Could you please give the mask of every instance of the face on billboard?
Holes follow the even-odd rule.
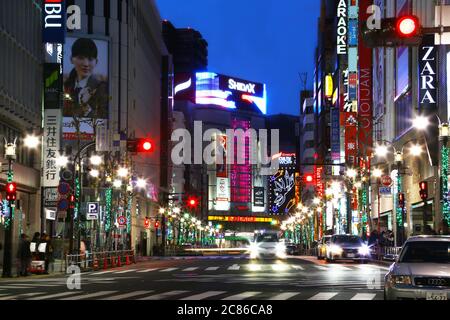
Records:
[[[63,68],[64,90],[64,107],[63,111],[64,121],[64,126],[63,131],[67,139],[67,133],[74,133],[76,129],[75,123],[81,123],[80,131],[86,134],[90,134],[94,132],[88,128],[87,123],[92,122],[92,119],[108,119],[109,109],[109,70],[108,66],[109,56],[108,41],[86,38],[80,38],[68,37],[64,49],[64,64]]]

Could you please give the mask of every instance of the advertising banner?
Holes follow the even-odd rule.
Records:
[[[218,145],[215,149],[220,151],[217,153],[216,157],[221,157],[221,159],[217,158],[216,161],[216,175],[217,177],[226,178],[228,177],[227,170],[227,136],[225,135],[218,135],[216,138],[216,142]]]
[[[437,50],[434,44],[434,35],[425,35],[422,43],[419,47],[419,62],[418,60],[419,67],[418,82],[419,86],[418,90],[419,96],[419,106],[420,110],[432,111],[436,109],[437,105],[437,89],[438,85],[437,80]]]
[[[43,170],[42,187],[57,187],[59,184],[59,169],[56,165],[56,160],[59,155],[60,148],[61,118],[61,109],[46,109],[44,112],[44,125],[43,148]]]
[[[62,99],[62,76],[60,73],[61,65],[58,63],[44,63],[43,69],[44,81],[44,109],[59,109],[61,105]]]
[[[373,141],[373,92],[372,77],[373,73],[372,64],[372,49],[364,46],[362,40],[359,42],[359,93],[358,116],[358,146],[359,154],[363,159],[367,159],[369,161],[365,161],[365,164],[369,169],[370,165],[369,157],[370,158]],[[367,21],[369,14],[367,14],[367,7],[372,4],[370,0],[360,0],[359,5],[360,19],[362,22]]]
[[[351,166],[356,164],[357,148],[357,123],[356,119],[357,115],[356,113],[347,112],[345,115],[345,161],[347,165]]]
[[[66,43],[64,47],[64,58],[63,75],[64,83],[63,136],[65,140],[93,140],[94,127],[100,123],[105,123],[109,116],[109,41],[80,37],[67,37]]]
[[[253,191],[254,199],[254,206],[260,207],[264,207],[265,203],[265,196],[264,187],[254,187]]]
[[[340,115],[339,108],[332,108],[331,111],[331,152],[332,160],[340,160]]]
[[[295,168],[286,169],[281,169],[274,175],[269,178],[269,212],[273,214],[288,214],[291,210],[295,209]]]

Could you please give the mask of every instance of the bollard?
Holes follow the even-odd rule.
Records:
[[[104,256],[103,266],[103,270],[104,268],[106,271],[108,263],[107,260],[106,253]]]
[[[121,257],[119,253],[118,257],[117,266],[120,267],[122,266],[121,261]]]
[[[126,265],[130,265],[131,264],[130,261],[128,253],[126,256]]]
[[[116,266],[115,259],[115,258],[112,254],[111,259],[111,266],[114,268]]]

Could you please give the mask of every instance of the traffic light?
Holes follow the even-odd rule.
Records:
[[[137,139],[131,139],[127,140],[127,148],[128,152],[133,153],[149,153],[154,151],[154,144],[152,140],[148,138],[139,138]]]
[[[160,225],[159,220],[156,220],[154,225],[156,230],[157,229],[158,229]]]
[[[11,201],[17,200],[16,199],[16,192],[17,186],[15,182],[8,182],[6,185],[6,200]]]
[[[189,197],[187,200],[187,206],[191,208],[196,208],[198,205],[198,199],[195,197]]]
[[[69,208],[72,209],[75,207],[75,202],[76,200],[75,195],[71,194],[69,197]]]
[[[404,193],[399,193],[398,195],[399,207],[404,208],[405,204],[405,198]]]
[[[425,181],[421,181],[419,184],[419,193],[422,200],[426,201],[428,198],[428,183]]]
[[[310,184],[312,184],[314,180],[314,178],[312,174],[308,174],[304,175],[304,182]]]
[[[147,230],[150,226],[150,219],[147,217],[145,217],[144,224],[144,225]]]
[[[390,47],[413,46],[419,46],[422,42],[423,36],[422,27],[418,18],[418,17],[411,15],[399,16],[401,17],[381,19],[381,26],[380,30],[372,26],[369,27],[365,20],[362,22],[361,31],[364,45],[370,48],[379,47]]]

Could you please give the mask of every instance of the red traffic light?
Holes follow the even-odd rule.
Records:
[[[154,148],[153,147],[153,143],[150,139],[146,138],[144,139],[138,139],[137,148],[137,152],[152,152]]]
[[[11,201],[16,200],[16,194],[17,186],[15,182],[8,182],[6,185],[6,200]]]
[[[150,220],[147,216],[144,221],[144,225],[147,230],[150,226]]]
[[[404,208],[405,204],[405,198],[404,193],[399,193],[398,196],[399,206],[402,208]]]
[[[308,174],[304,176],[304,181],[307,183],[313,183],[314,178],[312,174]]]
[[[159,227],[159,221],[157,220],[156,219],[155,223],[154,227],[155,225],[155,229],[158,229]]]
[[[187,201],[187,205],[192,208],[193,208],[197,207],[198,203],[198,202],[197,198],[193,197],[189,197]]]
[[[397,19],[396,29],[399,36],[404,37],[411,37],[417,35],[419,31],[419,22],[417,17],[413,16],[404,16]]]
[[[419,184],[419,193],[422,200],[427,200],[428,198],[428,183],[425,181],[421,181]]]

